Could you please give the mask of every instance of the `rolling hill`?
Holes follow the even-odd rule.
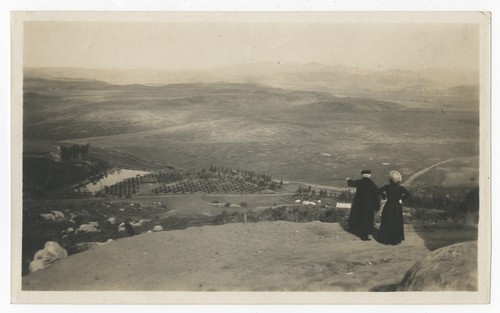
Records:
[[[46,79],[65,78],[82,78],[105,81],[117,85],[139,84],[160,85],[184,83],[189,84],[204,82],[228,82],[244,84],[260,84],[272,87],[293,90],[327,92],[333,95],[379,99],[398,102],[414,108],[434,108],[440,105],[452,110],[478,111],[479,107],[479,72],[460,69],[367,69],[350,66],[336,65],[329,65],[312,62],[307,64],[283,64],[266,62],[268,63],[243,64],[207,70],[176,71],[156,70],[133,70],[62,68],[25,68],[25,77],[33,77]]]
[[[223,125],[227,119],[236,119],[243,122],[262,117],[273,115],[277,118],[288,113],[298,115],[303,113],[368,111],[401,110],[406,108],[396,103],[363,98],[336,97],[324,92],[293,91],[253,84],[217,83],[172,84],[160,86],[132,85],[113,85],[101,81],[82,79],[44,79],[26,77],[24,83],[25,133],[26,138],[65,139],[102,136],[160,129],[168,127],[196,127],[219,120]]]
[[[406,176],[427,166],[451,158],[477,156],[479,152],[479,116],[477,111],[453,110],[443,105],[433,109],[420,109],[395,102],[362,97],[336,97],[326,92],[289,90],[250,83],[199,82],[162,85],[115,85],[99,81],[83,79],[53,79],[25,77],[24,94],[24,134],[25,144],[32,140],[61,141],[89,144],[103,151],[129,155],[142,160],[148,160],[182,168],[207,168],[211,165],[258,170],[279,178],[315,183],[330,184],[332,176],[347,177],[359,172],[359,168],[371,168],[380,183],[384,183],[388,167],[397,168]],[[442,175],[436,175],[435,184],[442,184]]]

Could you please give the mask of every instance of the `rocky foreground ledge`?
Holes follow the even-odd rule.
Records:
[[[373,241],[362,241],[344,230],[341,224],[316,222],[306,223],[274,222],[195,227],[182,230],[157,232],[120,239],[68,257],[47,268],[24,276],[22,280],[22,290],[97,291],[107,290],[166,291],[378,291],[413,290],[408,279],[415,279],[418,275],[405,278],[409,269],[421,260],[428,260],[420,265],[419,270],[433,259],[425,259],[431,251],[429,243],[433,239],[442,240],[449,237],[451,244],[458,237],[475,237],[461,230],[428,228],[425,233],[410,226],[405,226],[406,239],[400,246],[386,246]],[[474,249],[468,242],[468,248],[460,250],[460,258],[469,265],[455,264],[472,270],[472,276],[464,276],[473,282],[466,286],[450,283],[446,286],[460,290],[474,288],[474,268],[477,273],[477,262],[471,254],[477,253],[477,245]],[[448,252],[433,258],[442,264],[449,259],[457,259],[457,252]],[[455,274],[445,278],[463,281],[463,277]],[[404,286],[400,284],[404,277],[407,281]],[[433,275],[431,271],[427,271],[427,278]]]

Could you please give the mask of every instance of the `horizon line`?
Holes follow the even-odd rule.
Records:
[[[264,62],[242,63],[225,65],[221,66],[200,68],[183,68],[185,69],[165,68],[161,69],[155,68],[127,68],[105,67],[53,66],[35,66],[31,65],[27,66],[23,65],[23,70],[28,69],[65,69],[88,70],[134,71],[167,72],[191,72],[208,71],[234,67],[266,65],[283,66],[309,66],[314,65],[318,66],[344,68],[350,69],[367,70],[375,72],[380,71],[399,71],[397,70],[414,72],[423,71],[446,71],[457,72],[462,71],[475,72],[479,72],[479,69],[477,69],[466,67],[409,67],[389,67],[373,65],[375,66],[340,64],[330,64],[313,61],[301,63],[289,62],[262,61]]]

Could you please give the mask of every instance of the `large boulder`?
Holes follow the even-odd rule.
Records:
[[[477,269],[478,265],[477,258],[478,254],[476,241],[455,244],[438,249],[430,253],[422,260],[416,263],[413,267],[408,270],[398,288],[399,291],[477,291],[478,286],[477,277]]]
[[[40,250],[35,253],[33,261],[29,265],[29,271],[34,272],[43,269],[68,256],[67,251],[63,248],[56,242],[52,241],[49,241],[45,243],[44,249]]]

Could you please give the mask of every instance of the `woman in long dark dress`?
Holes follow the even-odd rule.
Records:
[[[408,190],[401,186],[402,176],[398,171],[390,171],[389,175],[390,179],[389,184],[379,188],[379,194],[382,198],[388,200],[384,206],[381,218],[381,223],[377,239],[378,242],[385,244],[397,245],[405,239],[404,234],[403,222],[402,201],[404,201],[410,197]]]

